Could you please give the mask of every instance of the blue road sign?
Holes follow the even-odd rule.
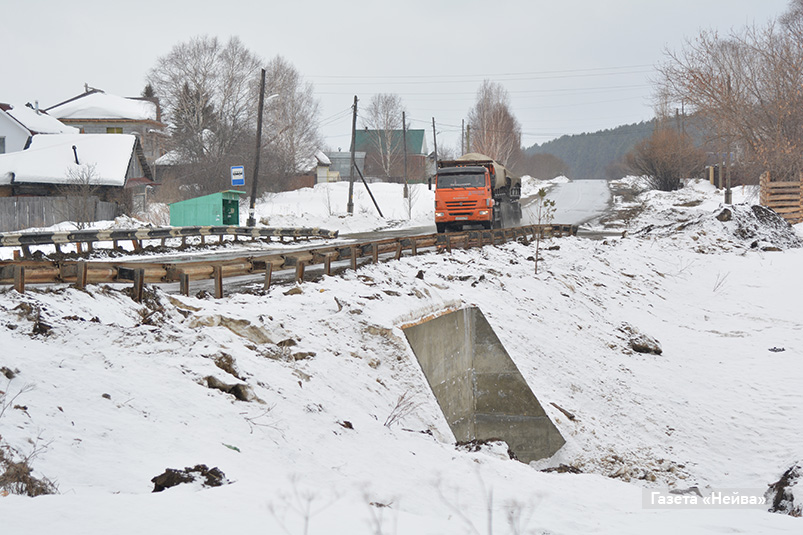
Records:
[[[231,166],[231,182],[232,186],[241,186],[245,185],[245,181],[244,166]]]

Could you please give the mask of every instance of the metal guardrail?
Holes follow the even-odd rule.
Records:
[[[305,270],[310,265],[322,265],[324,274],[331,275],[334,261],[349,262],[348,267],[357,270],[359,259],[368,257],[374,264],[387,255],[398,260],[407,249],[413,256],[426,249],[450,252],[454,249],[495,245],[518,239],[534,239],[537,235],[558,237],[577,234],[578,227],[574,225],[532,225],[514,228],[412,236],[297,250],[281,254],[249,256],[235,259],[212,261],[208,260],[164,263],[156,262],[94,261],[76,260],[48,261],[21,260],[0,262],[0,284],[13,284],[17,291],[24,292],[25,284],[71,283],[81,289],[92,283],[134,282],[134,299],[141,298],[143,283],[180,282],[180,293],[188,296],[190,280],[215,279],[215,297],[223,297],[223,278],[257,274],[264,274],[264,288],[269,289],[273,272],[294,269],[296,281],[303,281]]]
[[[55,244],[58,250],[61,245],[73,243],[79,244],[83,243],[112,242],[125,241],[133,241],[138,249],[143,240],[151,240],[175,238],[229,236],[260,238],[269,237],[282,237],[303,238],[316,237],[330,239],[338,237],[338,232],[317,228],[283,228],[227,226],[188,226],[184,227],[166,227],[131,229],[91,230],[79,230],[68,232],[4,233],[0,233],[0,247],[21,247],[25,256],[30,256],[29,246]]]

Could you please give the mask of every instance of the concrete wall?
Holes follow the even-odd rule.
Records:
[[[405,334],[415,354],[457,441],[486,440],[495,439],[504,440],[520,461],[525,463],[553,455],[566,442],[545,412],[480,310],[472,306],[404,329]]]

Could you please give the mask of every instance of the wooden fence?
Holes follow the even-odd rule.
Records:
[[[776,182],[770,181],[770,172],[764,172],[760,178],[760,204],[772,209],[791,224],[795,224],[803,222],[803,181],[800,180],[796,181]]]
[[[0,199],[0,232],[9,232],[29,228],[48,227],[64,221],[76,221],[82,218],[80,213],[88,213],[90,220],[94,214],[94,221],[109,220],[116,218],[118,208],[116,203],[100,201],[97,197],[82,198],[78,203],[67,197],[8,197]]]

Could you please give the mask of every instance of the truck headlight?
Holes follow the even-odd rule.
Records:
[[[488,215],[489,213],[489,211],[487,210],[481,210],[480,212],[479,210],[479,215],[484,216]]]
[[[435,212],[435,216],[438,217],[442,217],[444,216],[444,212]]]

